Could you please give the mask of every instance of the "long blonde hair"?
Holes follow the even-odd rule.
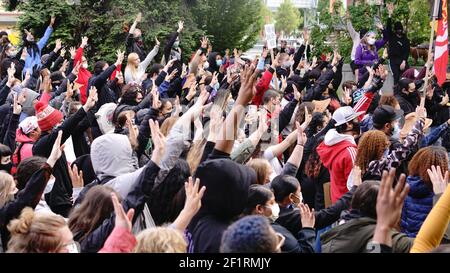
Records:
[[[133,251],[135,253],[187,253],[187,244],[186,240],[181,232],[175,229],[167,227],[156,227],[154,228],[146,229],[138,234],[136,238],[137,239],[137,243]]]
[[[10,174],[4,172],[0,172],[0,208],[2,208],[8,201],[12,200],[14,196],[11,192],[12,187],[16,186],[15,185],[13,178]]]
[[[126,73],[128,70],[134,81],[139,81],[138,68],[134,63],[135,58],[139,58],[138,54],[133,52],[128,55],[126,68],[125,69]]]
[[[11,238],[8,244],[8,253],[54,253],[59,251],[63,246],[64,242],[60,230],[67,225],[63,217],[55,214],[45,213],[36,214],[31,208],[25,208],[18,219],[12,220],[8,226],[8,230],[11,232]]]

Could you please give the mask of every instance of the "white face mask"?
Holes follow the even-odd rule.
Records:
[[[280,211],[279,205],[276,203],[274,203],[274,204],[270,206],[272,213],[272,214],[269,218],[274,222],[278,219]]]
[[[374,38],[368,38],[367,41],[369,45],[374,45],[376,41]]]
[[[68,253],[80,253],[78,249],[78,247],[76,243],[74,242],[70,244],[66,246],[66,247],[68,251]]]
[[[209,68],[209,62],[205,62],[203,66],[203,67],[205,70]]]
[[[86,69],[88,68],[88,64],[87,63],[83,63],[82,66],[85,70]]]
[[[392,138],[396,139],[400,139],[400,134],[401,130],[398,124],[396,124],[394,128],[394,130],[392,134]]]

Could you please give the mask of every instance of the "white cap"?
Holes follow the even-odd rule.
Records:
[[[20,121],[19,127],[25,135],[36,129],[39,127],[37,117],[35,116],[31,116],[26,118],[21,122]]]
[[[355,112],[352,107],[348,106],[344,106],[346,107],[341,107],[336,110],[333,114],[333,120],[337,121],[336,122],[335,126],[338,126],[346,123],[351,121],[356,118],[365,113],[366,112]]]

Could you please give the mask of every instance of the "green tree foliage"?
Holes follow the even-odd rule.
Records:
[[[66,46],[78,46],[82,36],[89,36],[89,46],[85,51],[91,61],[104,60],[111,62],[115,61],[115,50],[120,49],[125,49],[125,39],[129,28],[133,22],[138,12],[143,12],[142,22],[137,26],[142,30],[145,47],[149,51],[154,45],[156,36],[161,42],[163,47],[169,34],[177,30],[177,22],[183,19],[185,27],[181,35],[181,46],[185,60],[191,57],[191,52],[198,48],[201,36],[208,34],[213,42],[216,50],[221,50],[237,47],[244,50],[250,48],[256,40],[263,23],[261,15],[262,0],[228,0],[224,1],[214,0],[137,0],[133,1],[125,0],[74,0],[70,1],[60,0],[29,0],[18,5],[17,9],[24,13],[20,18],[18,26],[19,30],[32,29],[35,33],[36,39],[42,36],[52,14],[57,17],[54,33],[50,43],[50,48],[56,38],[61,38]],[[161,59],[162,48],[156,60]],[[69,6],[68,2],[75,2]]]
[[[311,35],[314,48],[314,55],[322,55],[337,48],[343,57],[349,62],[352,45],[352,41],[345,27],[345,22],[344,15],[337,12],[329,14],[329,1],[325,0],[319,0],[318,10],[320,15],[320,24],[313,27]],[[430,9],[428,1],[418,0],[399,0],[394,2],[396,6],[392,17],[394,22],[401,21],[404,26],[412,45],[427,43],[430,31]],[[380,10],[377,6],[372,6],[361,2],[357,5],[349,6],[349,16],[353,26],[358,32],[361,28],[376,30],[374,17],[378,16],[384,25],[386,25],[387,19],[387,11],[383,6]],[[340,11],[340,2],[336,0],[335,11]],[[381,32],[378,36],[381,37]]]
[[[197,0],[192,13],[199,28],[205,31],[214,45],[214,51],[223,51],[226,49],[238,48],[244,50],[251,48],[256,41],[264,23],[264,19],[262,15],[263,9],[263,2],[260,0]]]
[[[301,16],[300,12],[293,4],[290,0],[285,0],[280,6],[277,11],[275,15],[275,29],[278,31],[282,31],[288,35],[292,33],[298,29],[300,25],[301,21]]]

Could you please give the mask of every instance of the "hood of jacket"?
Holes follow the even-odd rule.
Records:
[[[133,172],[137,170],[133,163],[134,161],[132,148],[127,136],[116,134],[106,134],[95,139],[91,146],[91,156],[92,166],[97,177],[101,180],[106,177],[117,177],[121,175]]]
[[[21,129],[19,127],[16,131],[16,142],[21,143],[25,143],[30,142],[34,143],[36,141],[24,134],[23,133]]]
[[[363,217],[359,218],[353,219],[341,225],[335,227],[321,235],[322,253],[359,253],[364,252],[367,244],[373,236],[374,231],[376,224],[376,220],[368,217]]]
[[[196,172],[195,176],[200,179],[201,186],[206,186],[207,190],[202,199],[202,207],[199,214],[209,214],[225,220],[228,220],[239,215],[243,210],[246,204],[248,196],[248,190],[251,184],[256,181],[256,173],[251,169],[243,165],[236,163],[229,159],[216,159],[206,161],[199,166]]]
[[[355,141],[353,137],[349,135],[339,134],[335,129],[331,129],[325,136],[324,141],[317,147],[317,151],[320,156],[324,166],[328,168],[332,163],[335,157],[339,154],[345,149],[349,147],[357,147]]]

